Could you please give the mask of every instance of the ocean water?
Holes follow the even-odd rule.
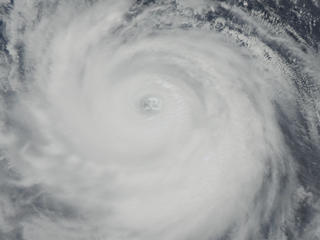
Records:
[[[1,0],[0,8],[0,240],[258,240],[320,240],[320,2],[316,0],[225,0],[67,0]]]

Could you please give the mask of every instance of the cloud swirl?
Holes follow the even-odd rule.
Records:
[[[295,233],[296,211],[302,202],[308,202],[316,209],[317,195],[301,183],[301,161],[308,161],[291,149],[300,150],[296,144],[317,146],[319,139],[319,107],[316,103],[319,98],[319,56],[309,46],[307,54],[286,30],[290,27],[265,21],[261,14],[246,11],[247,1],[236,7],[225,2],[189,1],[160,1],[155,3],[124,1],[44,1],[16,1],[7,18],[7,53],[11,58],[7,82],[3,81],[1,147],[9,170],[19,175],[9,182],[24,189],[38,186],[50,196],[43,201],[51,206],[50,215],[35,205],[37,212],[22,222],[24,239],[100,239],[125,240],[164,239],[169,240],[194,239],[295,239],[289,236],[310,239],[317,235],[317,215],[310,220],[308,234]],[[63,206],[76,212],[76,216],[53,216],[58,210],[50,204]],[[13,225],[9,224],[0,231],[9,233]],[[293,57],[284,60],[284,52]],[[3,203],[11,205],[4,197]],[[63,215],[68,211],[59,209]],[[313,154],[320,150],[314,147]],[[319,160],[316,153],[313,161]],[[6,213],[1,221],[6,222]]]

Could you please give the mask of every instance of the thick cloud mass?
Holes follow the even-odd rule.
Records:
[[[319,41],[319,18],[315,17],[320,11],[317,2],[309,2],[303,6],[289,1],[280,2],[214,1],[112,1],[60,1],[33,0],[2,3],[1,76],[0,193],[0,239],[50,240],[55,239],[161,240],[284,239],[320,239],[319,197],[320,171],[319,124],[319,78],[320,74]],[[284,7],[300,16],[300,22],[292,26],[292,19],[280,11]],[[308,19],[301,17],[303,13],[310,14]],[[304,27],[310,22],[308,32]]]

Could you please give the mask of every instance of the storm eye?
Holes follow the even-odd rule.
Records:
[[[138,105],[139,111],[143,114],[151,115],[159,113],[162,109],[162,100],[161,98],[157,96],[148,95],[141,98]]]

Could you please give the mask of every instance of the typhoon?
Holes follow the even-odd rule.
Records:
[[[0,5],[0,239],[7,240],[266,240],[320,240],[320,2],[316,0],[245,1],[187,0],[3,0]]]

